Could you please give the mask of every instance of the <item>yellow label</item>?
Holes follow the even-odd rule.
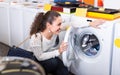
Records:
[[[120,38],[116,38],[114,42],[116,47],[120,48]]]
[[[72,4],[69,2],[65,2],[65,4]]]
[[[49,4],[45,4],[44,6],[44,10],[47,11],[51,10],[51,5]]]
[[[78,16],[86,17],[87,12],[87,8],[76,8],[76,10],[75,15]]]

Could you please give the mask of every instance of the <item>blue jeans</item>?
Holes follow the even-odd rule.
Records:
[[[67,67],[65,67],[62,61],[62,60],[57,57],[54,57],[56,58],[52,58],[44,61],[39,61],[39,62],[43,67],[45,69],[46,75],[49,73],[52,73],[54,75],[69,75],[69,71],[68,71]]]

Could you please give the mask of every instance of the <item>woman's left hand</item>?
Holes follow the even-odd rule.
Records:
[[[94,21],[89,23],[90,25],[91,26],[95,28],[100,28],[98,26],[103,24],[105,21],[106,20],[99,19],[98,20],[94,20]]]

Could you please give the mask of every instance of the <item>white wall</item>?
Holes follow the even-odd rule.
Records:
[[[120,9],[120,0],[103,0],[104,2],[104,8],[109,8],[116,9]]]

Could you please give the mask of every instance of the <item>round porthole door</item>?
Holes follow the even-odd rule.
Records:
[[[88,28],[85,28],[81,30],[80,28],[75,28],[75,30],[73,30],[71,36],[70,37],[70,41],[71,39],[70,43],[77,57],[78,56],[80,58],[91,58],[89,59],[97,57],[99,55],[101,48],[101,43],[98,36],[97,37],[96,33]]]

